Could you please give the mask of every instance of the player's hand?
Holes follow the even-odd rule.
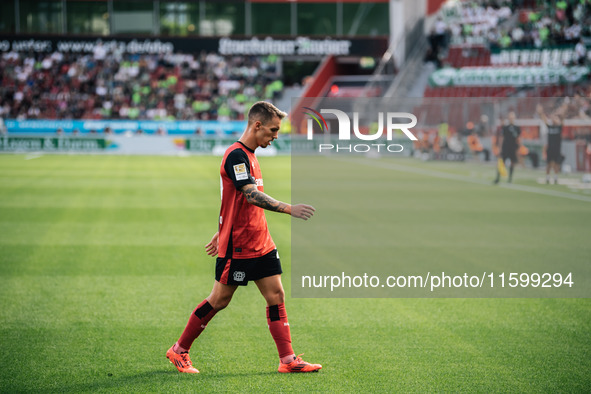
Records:
[[[219,236],[219,232],[216,232],[209,243],[205,245],[206,252],[208,255],[213,257],[217,255],[218,253]]]
[[[297,205],[292,205],[291,210],[291,216],[305,220],[306,220],[313,216],[314,212],[315,212],[315,208],[309,205],[303,204],[295,204]]]

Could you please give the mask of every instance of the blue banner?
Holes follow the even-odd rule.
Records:
[[[187,135],[196,134],[197,130],[200,130],[202,134],[226,134],[241,133],[246,128],[247,121],[146,121],[142,120],[138,121],[128,120],[24,120],[6,119],[5,122],[8,132],[17,133],[54,133],[61,128],[65,133],[70,133],[77,129],[80,133],[89,133],[93,131],[101,134],[107,126],[115,133],[119,133],[130,132],[135,133],[139,130],[147,134],[155,134],[161,127],[167,134],[176,135]]]

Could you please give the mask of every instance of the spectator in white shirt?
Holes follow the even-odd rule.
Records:
[[[575,53],[576,61],[578,65],[585,65],[586,61],[587,53],[586,47],[584,43],[582,38],[581,38],[575,47]]]

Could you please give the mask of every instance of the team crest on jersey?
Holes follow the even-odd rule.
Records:
[[[240,282],[244,280],[245,278],[245,272],[241,271],[234,271],[233,275],[233,279]]]
[[[234,171],[236,180],[243,180],[248,179],[248,174],[246,169],[246,165],[244,163],[240,163],[233,166]]]

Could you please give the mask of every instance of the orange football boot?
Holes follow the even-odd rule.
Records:
[[[280,363],[278,370],[278,372],[283,373],[294,373],[313,372],[317,372],[323,367],[319,364],[311,364],[305,361],[300,357],[304,354],[299,354],[295,360],[288,364]]]
[[[179,372],[184,373],[199,373],[199,371],[193,366],[188,353],[179,354],[173,351],[174,344],[167,352],[166,355],[170,362],[175,365]]]

